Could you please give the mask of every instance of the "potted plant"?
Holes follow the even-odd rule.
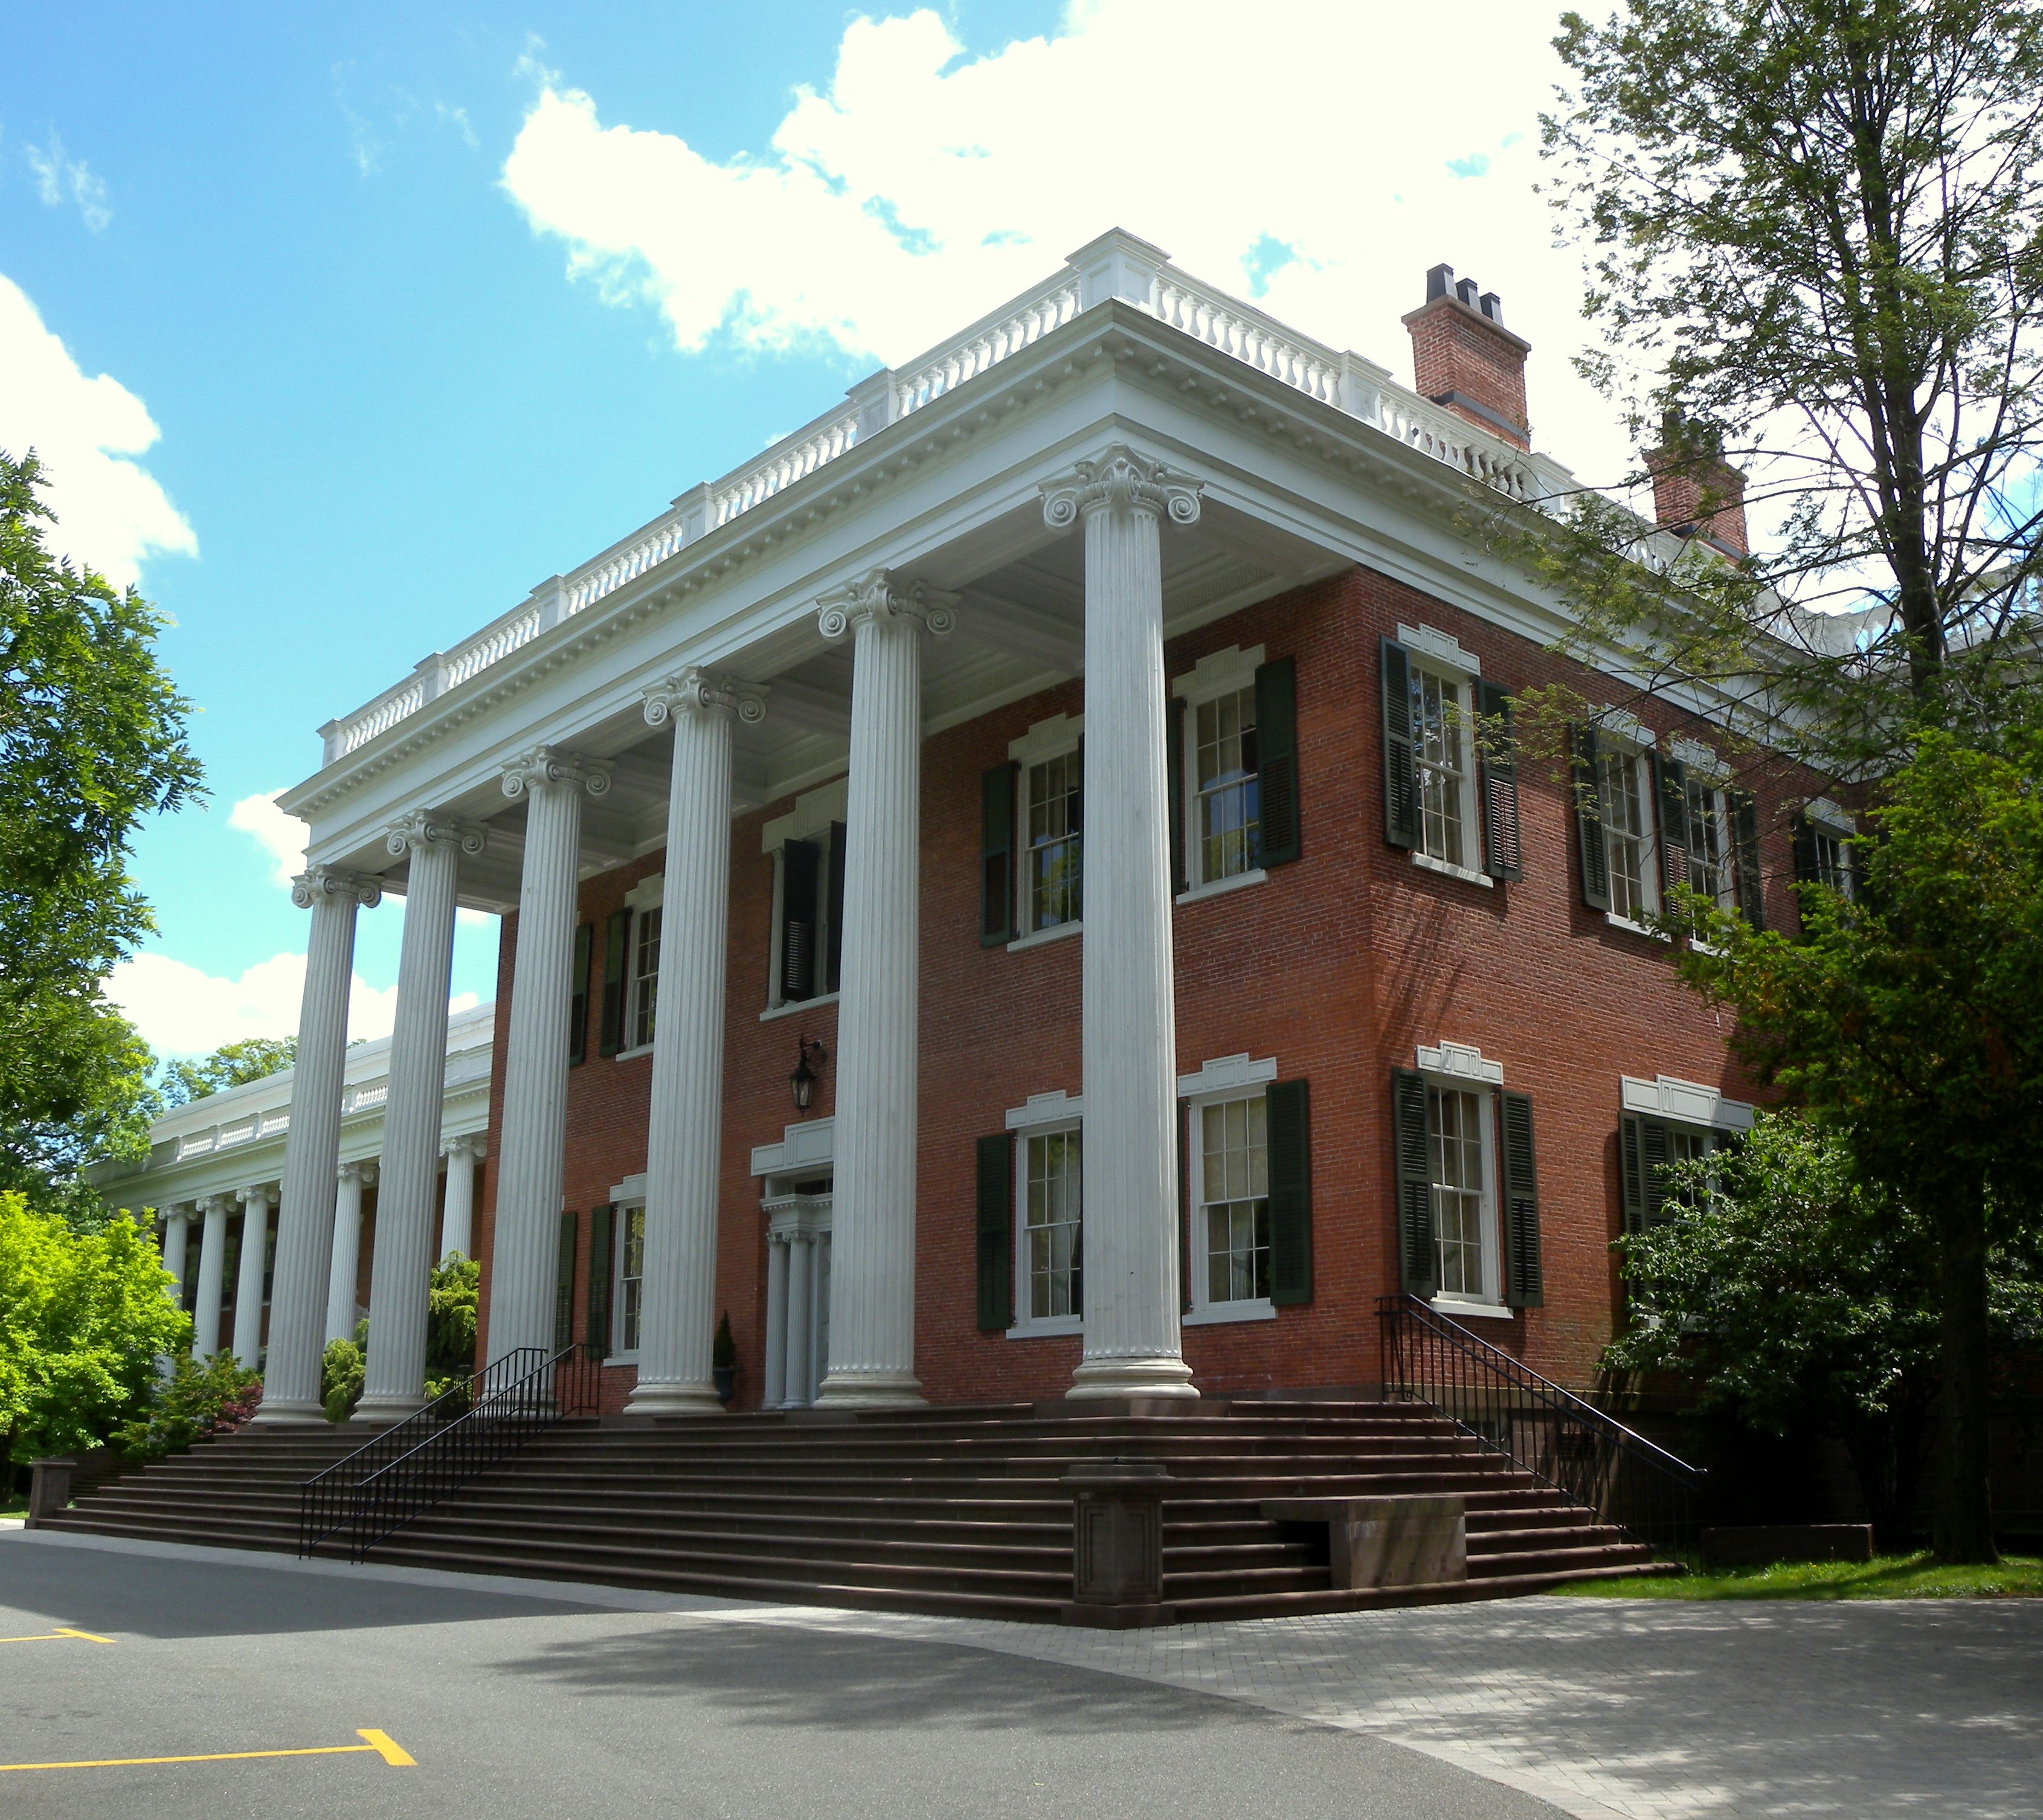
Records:
[[[720,1400],[726,1408],[732,1403],[739,1362],[727,1309],[722,1316],[713,1341],[712,1362],[715,1389]]]

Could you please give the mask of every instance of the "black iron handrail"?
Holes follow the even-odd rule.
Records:
[[[1466,1433],[1640,1542],[1667,1554],[1692,1548],[1695,1544],[1700,1489],[1705,1474],[1412,1296],[1379,1297],[1379,1344],[1384,1398],[1430,1404]]]
[[[308,1557],[343,1532],[347,1558],[359,1563],[370,1547],[565,1416],[596,1413],[603,1357],[600,1346],[573,1345],[549,1357],[541,1347],[516,1348],[301,1485],[299,1556]]]

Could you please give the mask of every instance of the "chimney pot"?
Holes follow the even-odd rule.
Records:
[[[1502,313],[1501,297],[1495,291],[1482,293],[1479,306],[1483,315],[1493,321],[1501,324],[1504,320]]]
[[[1443,262],[1430,269],[1427,274],[1426,301],[1429,302],[1447,295],[1453,279],[1453,267]]]
[[[1472,308],[1478,307],[1479,287],[1477,282],[1471,278],[1461,279],[1455,285],[1455,295],[1462,304]]]

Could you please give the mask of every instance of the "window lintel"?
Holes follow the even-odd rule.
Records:
[[[1757,1116],[1753,1105],[1727,1098],[1720,1090],[1708,1085],[1662,1075],[1652,1080],[1621,1076],[1621,1102],[1623,1111],[1665,1119],[1675,1123],[1721,1131],[1742,1132],[1750,1129]]]
[[[1083,1109],[1083,1095],[1071,1095],[1061,1089],[1048,1093],[1029,1095],[1024,1106],[1008,1109],[1005,1114],[1006,1128],[1011,1132],[1040,1132],[1047,1128],[1075,1128],[1082,1123]]]
[[[1033,724],[1025,734],[1009,743],[1008,757],[1025,767],[1075,752],[1083,734],[1084,715],[1060,713]]]
[[[1445,1040],[1434,1047],[1420,1046],[1416,1051],[1416,1068],[1420,1073],[1463,1082],[1501,1086],[1504,1081],[1504,1067],[1501,1062],[1486,1059],[1478,1048]]]
[[[1481,674],[1478,656],[1464,649],[1453,634],[1422,623],[1416,627],[1401,623],[1396,630],[1398,642],[1426,662],[1457,672],[1464,678],[1478,678]]]
[[[1171,694],[1191,703],[1253,685],[1256,669],[1265,661],[1266,647],[1259,644],[1246,649],[1233,645],[1199,658],[1190,671],[1173,679]]]
[[[771,855],[790,840],[809,839],[828,829],[832,823],[847,819],[849,778],[847,775],[797,797],[792,810],[763,825],[761,840],[761,853]]]
[[[1803,817],[1839,838],[1849,839],[1856,836],[1856,822],[1850,813],[1826,797],[1819,796],[1806,800],[1803,807]]]
[[[1179,1077],[1176,1086],[1179,1098],[1186,1100],[1244,1096],[1276,1080],[1278,1068],[1274,1057],[1257,1059],[1244,1052],[1204,1061],[1199,1073]]]

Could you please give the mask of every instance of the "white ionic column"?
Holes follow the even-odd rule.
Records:
[[[834,1220],[838,1241],[828,1369],[817,1400],[842,1406],[915,1405],[924,1401],[914,1370],[919,899],[920,641],[924,628],[940,635],[955,626],[954,597],[877,571],[821,601],[820,629],[829,639],[855,634],[835,1120]],[[789,1391],[798,1383],[790,1346]],[[807,1269],[806,1244],[795,1263]]]
[[[440,1247],[442,1261],[453,1255],[472,1258],[474,1168],[485,1152],[485,1141],[480,1134],[469,1134],[447,1140],[442,1147],[446,1159],[446,1187]]]
[[[324,1422],[321,1366],[332,1259],[348,1013],[357,910],[379,902],[381,884],[360,875],[316,866],[293,881],[293,902],[312,912],[294,1069],[290,1118],[286,1148],[265,1392],[255,1420],[264,1424]]]
[[[201,1361],[218,1352],[224,1287],[224,1271],[227,1219],[232,1202],[230,1196],[217,1194],[205,1197],[197,1204],[203,1217],[199,1267],[194,1299],[192,1356]]]
[[[252,1370],[262,1364],[263,1294],[268,1257],[270,1211],[275,1201],[275,1191],[265,1184],[238,1190],[236,1195],[243,1209],[233,1331],[233,1350],[243,1367]]]
[[[784,1235],[769,1233],[769,1270],[764,1389],[761,1407],[769,1409],[780,1407],[786,1395],[786,1350],[788,1330],[788,1244]]]
[[[351,1163],[340,1165],[337,1172],[336,1209],[329,1275],[325,1338],[328,1343],[337,1339],[352,1339],[356,1323],[356,1288],[358,1278],[363,1187],[375,1178],[374,1163]]]
[[[733,726],[738,718],[755,724],[765,717],[762,692],[693,666],[646,693],[643,716],[654,726],[672,720],[674,733],[663,888],[657,1013],[647,1132],[646,1193],[641,1348],[637,1382],[626,1408],[631,1415],[723,1414],[712,1376],[717,1222],[719,1196]]]
[[[1069,1396],[1196,1396],[1180,1351],[1175,1026],[1166,681],[1163,663],[1160,519],[1189,525],[1200,515],[1197,488],[1155,462],[1117,445],[1044,489],[1044,519],[1055,530],[1083,520],[1085,542],[1085,864],[1082,967],[1083,1172],[1085,1270],[1084,1347]]]
[[[788,1278],[788,1308],[785,1333],[785,1358],[783,1401],[788,1407],[806,1406],[810,1403],[812,1375],[810,1345],[812,1330],[811,1321],[812,1240],[809,1232],[798,1229],[789,1235]]]
[[[166,1209],[162,1257],[163,1267],[173,1281],[170,1293],[174,1303],[181,1308],[187,1250],[189,1208],[174,1204]]]
[[[554,1351],[559,1214],[562,1207],[572,966],[579,871],[579,834],[583,797],[609,789],[611,766],[544,745],[507,767],[503,787],[506,795],[527,799],[512,1002],[503,1064],[502,1132],[485,1362],[523,1347]]]
[[[363,1423],[395,1423],[423,1406],[427,1307],[438,1199],[441,1121],[444,1102],[448,1006],[460,856],[482,850],[483,830],[421,811],[406,816],[390,831],[385,845],[393,856],[410,856],[378,1199],[378,1228],[372,1266],[371,1318],[363,1394],[352,1420]]]

